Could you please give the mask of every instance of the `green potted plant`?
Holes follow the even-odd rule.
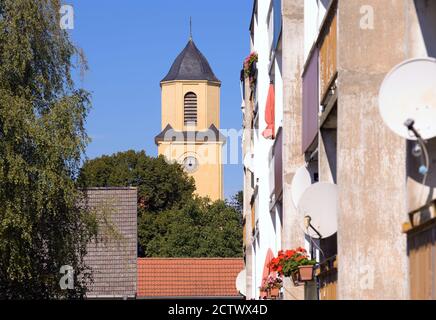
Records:
[[[263,281],[263,284],[260,288],[259,286],[260,294],[259,298],[262,300],[264,300],[268,298],[269,296],[269,290],[268,286],[266,282],[266,277]]]
[[[256,64],[258,60],[258,55],[256,52],[252,52],[244,61],[244,71],[245,77],[249,77],[250,88],[253,89],[255,84],[257,75],[257,71]]]
[[[303,282],[311,281],[313,278],[313,268],[317,261],[310,258],[305,249],[300,247],[294,250],[279,251],[277,258],[272,259],[269,265],[271,269],[286,277],[292,277],[295,285],[298,285]]]
[[[283,284],[283,283],[282,279],[278,276],[276,276],[270,275],[267,280],[267,286],[269,289],[269,295],[270,297],[275,299],[279,297],[280,295],[280,289],[282,288]]]
[[[283,283],[282,279],[278,276],[273,275],[269,275],[268,277],[263,279],[263,283],[261,287],[259,287],[260,291],[260,299],[276,299],[280,297],[280,290],[282,287],[282,283]]]

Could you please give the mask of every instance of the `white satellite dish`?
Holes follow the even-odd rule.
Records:
[[[307,189],[302,196],[299,203],[298,209],[301,216],[301,221],[304,227],[305,233],[312,237],[323,238],[329,237],[337,232],[337,185],[330,183],[321,182],[314,184]],[[307,228],[307,217],[310,217],[311,227]]]
[[[253,159],[254,155],[250,152],[246,154],[244,158],[243,163],[246,168],[252,172],[254,172],[254,166]]]
[[[243,295],[244,296],[246,296],[246,269],[243,269],[238,275],[236,279],[236,287],[239,293]]]
[[[291,191],[292,199],[294,203],[295,207],[298,207],[299,202],[301,198],[301,197],[306,190],[308,188],[311,186],[312,182],[311,176],[306,166],[301,166],[296,172],[292,181],[291,186]]]
[[[382,84],[379,95],[379,108],[382,119],[390,129],[400,136],[410,140],[417,140],[416,136],[406,127],[405,122],[410,119],[414,121],[414,127],[424,140],[436,137],[436,59],[430,58],[419,58],[405,61],[394,67],[390,73],[386,76]]]

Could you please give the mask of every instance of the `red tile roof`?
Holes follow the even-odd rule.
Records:
[[[178,297],[240,297],[235,284],[236,278],[239,273],[244,267],[243,258],[139,258],[137,268],[138,275],[137,288],[137,298]]]

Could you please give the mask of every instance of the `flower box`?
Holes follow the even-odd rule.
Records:
[[[303,266],[299,266],[298,269],[299,276],[299,280],[303,282],[312,281],[313,279],[313,265],[305,265]]]
[[[313,266],[311,265],[306,265],[304,266],[299,266],[297,271],[294,271],[291,275],[294,285],[295,286],[299,286],[303,285],[307,282],[313,280]]]
[[[272,259],[268,266],[274,271],[278,272],[278,274],[287,277],[291,277],[295,286],[299,286],[304,284],[305,282],[313,280],[313,271],[316,260],[311,259],[306,250],[300,247],[294,250],[279,251],[277,258]]]
[[[278,298],[280,295],[280,289],[278,288],[271,288],[270,291],[270,297],[273,298]]]
[[[298,271],[291,273],[291,278],[293,282],[294,286],[296,286],[296,287],[304,285],[304,282],[300,281],[299,277],[299,273]]]
[[[260,299],[262,300],[267,299],[269,295],[267,291],[260,291]]]
[[[283,285],[283,281],[281,278],[274,274],[270,274],[269,276],[263,279],[262,286],[258,289],[260,289],[260,299],[277,299],[280,295],[280,289],[281,289]]]

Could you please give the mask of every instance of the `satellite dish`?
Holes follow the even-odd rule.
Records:
[[[337,185],[330,183],[321,182],[311,185],[303,194],[300,200],[298,208],[305,231],[310,237],[328,238],[337,232]],[[307,226],[308,216],[310,219],[311,228]]]
[[[255,156],[250,152],[246,154],[243,161],[245,167],[252,172],[254,172],[253,156]]]
[[[400,136],[410,140],[416,140],[417,138],[405,125],[406,121],[413,120],[415,129],[423,139],[428,139],[436,137],[436,59],[432,58],[419,58],[405,61],[396,66],[392,70],[385,78],[381,86],[379,97],[379,107],[381,116],[386,125],[393,131]]]
[[[306,190],[308,188],[311,186],[312,182],[311,176],[306,166],[301,166],[296,172],[292,181],[291,186],[291,193],[294,204],[297,208],[301,197]]]
[[[239,293],[243,295],[244,296],[246,296],[246,269],[243,269],[238,275],[236,279],[236,287]]]

